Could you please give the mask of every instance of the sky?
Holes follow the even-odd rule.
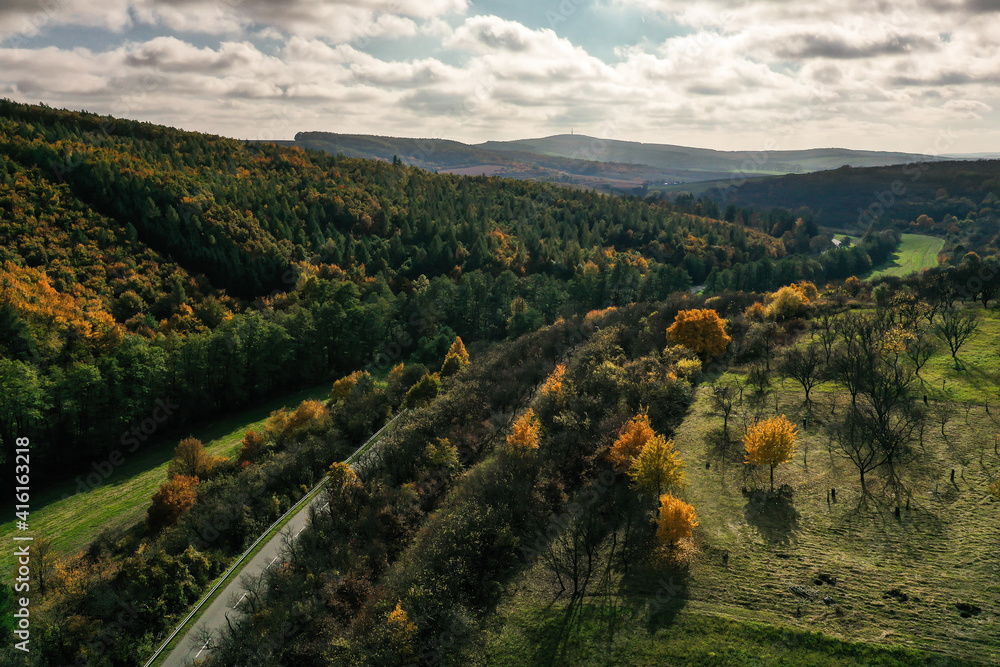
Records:
[[[246,139],[290,139],[301,130],[455,139],[471,143],[575,133],[605,138],[737,150],[774,150],[830,147],[936,153],[1000,152],[1000,0],[811,0],[803,3],[786,0],[510,0],[502,2],[459,0],[0,0],[0,97],[143,120]]]

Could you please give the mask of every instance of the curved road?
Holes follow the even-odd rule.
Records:
[[[205,658],[212,649],[211,643],[218,635],[218,630],[226,626],[228,618],[234,620],[240,613],[240,605],[246,592],[243,575],[258,575],[270,568],[280,565],[284,547],[284,536],[288,534],[293,540],[309,523],[309,507],[320,508],[326,501],[326,494],[321,491],[294,514],[282,530],[265,543],[254,557],[244,563],[241,569],[222,590],[212,603],[203,609],[197,623],[187,630],[177,645],[161,663],[161,667],[187,667],[200,658]],[[351,456],[345,461],[350,464],[361,454],[366,451],[403,412],[401,412],[386,424]]]
[[[212,647],[204,642],[204,630],[209,630],[214,638],[218,629],[225,626],[227,617],[234,620],[246,590],[243,584],[244,575],[257,575],[281,563],[283,548],[282,535],[289,534],[296,537],[309,523],[309,512],[304,508],[291,518],[285,528],[268,541],[254,557],[244,564],[238,576],[234,577],[210,605],[204,608],[198,621],[184,636],[178,644],[162,663],[162,667],[185,667],[192,664],[196,659],[205,657]],[[325,500],[325,494],[321,492],[307,505],[318,505]]]

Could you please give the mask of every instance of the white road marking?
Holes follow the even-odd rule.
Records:
[[[196,659],[200,656],[202,652],[208,648],[210,642],[206,642],[204,646],[198,652],[195,657]]]
[[[297,531],[293,537],[293,538],[297,538],[300,533],[305,529],[305,526],[303,526],[303,527],[298,530],[300,531]]]
[[[276,556],[267,564],[269,565],[265,566],[265,569],[269,568],[274,562],[276,559],[277,561],[278,556]]]
[[[235,610],[238,606],[243,600],[248,595],[245,592],[233,607]]]

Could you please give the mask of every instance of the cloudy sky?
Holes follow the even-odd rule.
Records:
[[[731,149],[787,149],[832,146],[932,153],[1000,151],[1000,0],[812,0],[803,3],[786,0],[510,0],[502,2],[459,0],[0,0],[0,97],[111,114],[244,138],[290,138],[302,130],[450,138],[470,142],[543,136],[570,131],[609,138]]]

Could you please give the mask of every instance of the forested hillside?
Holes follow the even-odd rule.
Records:
[[[404,166],[216,137],[94,115],[0,101],[0,264],[3,294],[0,309],[0,436],[34,436],[39,474],[54,475],[106,455],[149,419],[159,400],[179,406],[157,428],[230,409],[282,389],[334,377],[359,367],[385,368],[404,357],[438,364],[456,334],[471,342],[513,337],[568,314],[639,301],[654,301],[707,280],[722,288],[736,266],[754,266],[763,289],[801,278],[847,277],[858,266],[870,266],[877,243],[819,255],[825,242],[814,224],[800,223],[788,212],[765,213],[760,228],[706,218],[713,211],[611,197],[529,182],[432,174]]]
[[[828,171],[747,180],[741,184],[721,182],[705,192],[727,210],[726,219],[734,219],[741,207],[755,208],[763,206],[811,210],[819,224],[836,229],[866,230],[874,221],[905,231],[938,235],[946,238],[949,246],[961,244],[971,249],[986,246],[997,247],[998,220],[997,203],[1000,192],[1000,160],[979,160],[915,163],[865,168],[844,167]]]

